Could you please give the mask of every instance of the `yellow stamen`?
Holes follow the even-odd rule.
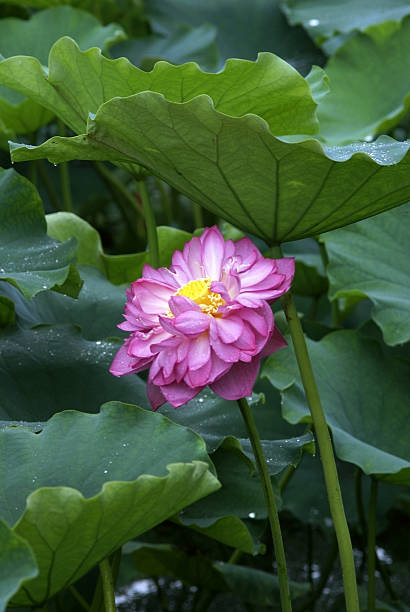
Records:
[[[181,295],[187,297],[197,303],[203,312],[213,315],[217,313],[219,307],[226,303],[224,299],[217,293],[210,291],[210,287],[212,283],[212,280],[207,278],[200,279],[191,281],[179,289],[174,295]]]

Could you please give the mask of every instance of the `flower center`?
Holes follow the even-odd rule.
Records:
[[[203,279],[200,279],[191,281],[178,290],[175,295],[181,295],[187,297],[198,304],[203,312],[210,314],[217,314],[218,308],[226,303],[224,299],[217,293],[210,291],[212,280],[207,278]]]

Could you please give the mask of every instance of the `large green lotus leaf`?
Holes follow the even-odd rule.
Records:
[[[16,161],[46,157],[55,163],[72,159],[96,159],[141,164],[184,194],[234,225],[259,237],[272,244],[311,236],[373,215],[410,200],[410,143],[396,141],[384,135],[373,143],[357,143],[340,147],[324,147],[316,140],[301,136],[291,141],[273,137],[265,120],[253,115],[238,118],[225,115],[215,110],[211,100],[204,95],[182,104],[170,102],[158,93],[144,92],[125,98],[116,98],[102,105],[94,118],[89,121],[88,134],[70,138],[55,137],[36,148],[13,144],[12,158]]]
[[[111,51],[111,56],[115,58],[126,57],[136,65],[151,68],[155,61],[164,60],[174,64],[181,64],[191,61],[196,62],[202,69],[213,70],[217,68],[218,62],[218,51],[215,43],[216,29],[207,22],[196,27],[192,27],[182,24],[174,30],[168,36],[154,33],[147,37],[131,38],[115,46]]]
[[[109,337],[117,336],[122,338],[125,334],[116,327],[123,320],[122,315],[126,298],[124,286],[119,287],[111,284],[101,272],[95,268],[82,266],[78,269],[84,282],[79,296],[76,300],[56,292],[41,292],[30,300],[26,300],[11,284],[5,283],[0,283],[0,297],[8,298],[14,302],[17,327],[27,328],[45,324],[49,325],[70,323],[80,326],[84,338],[88,340],[99,340]]]
[[[198,433],[206,441],[209,452],[213,452],[221,445],[225,438],[231,437],[231,442],[238,450],[242,449],[248,458],[254,459],[246,428],[238,406],[236,402],[225,400],[215,394],[207,388],[187,404],[176,410],[168,405],[159,410],[177,423],[189,427]],[[266,401],[260,400],[256,396],[251,404],[255,420],[262,439],[262,445],[271,475],[279,474],[290,464],[295,466],[299,463],[303,449],[312,452],[313,448],[312,443],[313,439],[311,433],[303,434],[303,428],[290,427],[281,417],[280,412],[279,394],[274,392],[267,395]]]
[[[115,399],[127,402],[136,402],[143,407],[150,408],[146,395],[144,382],[137,376],[117,378],[111,375],[108,370],[114,356],[121,344],[120,340],[105,340],[89,341],[82,336],[79,330],[72,326],[45,326],[32,330],[11,330],[2,332],[0,346],[0,387],[2,391],[0,403],[0,420],[44,421],[58,411],[74,408],[87,412],[97,412],[101,403]]]
[[[29,582],[13,599],[14,604],[24,605],[42,602],[64,587],[78,579],[97,563],[130,539],[150,529],[201,497],[215,491],[220,485],[209,470],[210,464],[203,441],[190,430],[177,426],[161,415],[130,405],[112,402],[102,407],[100,414],[94,415],[68,411],[55,415],[38,435],[16,426],[0,432],[1,463],[4,467],[1,479],[2,496],[0,515],[30,544],[39,567],[39,576]]]
[[[331,0],[282,0],[282,7],[291,25],[302,24],[316,42],[320,44],[324,40],[336,34],[343,33],[348,33],[353,30],[362,30],[372,25],[378,24],[389,20],[394,21],[399,21],[410,12],[409,4],[407,0],[367,0],[339,0],[335,2]]]
[[[332,431],[337,455],[340,459],[356,464],[367,474],[371,474],[390,482],[403,485],[410,483],[410,459],[407,441],[410,435],[410,425],[408,401],[408,362],[394,354],[375,340],[361,337],[357,331],[343,330],[328,334],[319,343],[306,339],[326,419]],[[293,352],[290,348],[286,348],[269,357],[262,372],[282,393],[284,417],[291,423],[311,421]]]
[[[118,25],[112,24],[103,27],[95,17],[88,13],[68,6],[61,6],[52,8],[36,13],[28,20],[23,20],[12,17],[0,20],[0,53],[3,57],[22,56],[35,56],[41,64],[46,66],[48,62],[48,54],[54,42],[63,36],[70,36],[76,40],[80,47],[86,49],[92,46],[98,46],[105,49],[115,42],[125,37],[124,33]],[[27,99],[6,87],[0,83],[0,114],[7,128],[20,134],[34,131],[49,121],[53,115],[53,109],[47,109],[32,101]]]
[[[287,60],[303,74],[309,71],[312,63],[321,63],[322,56],[302,28],[290,28],[280,8],[279,0],[255,0],[251,2],[244,0],[196,0],[195,4],[189,0],[151,0],[144,8],[152,27],[160,32],[171,33],[182,23],[200,27],[204,23],[211,24],[217,28],[217,44],[222,65],[225,60],[232,57],[254,60],[260,50],[272,52]]]
[[[237,59],[229,59],[223,71],[215,74],[202,72],[196,64],[192,63],[176,66],[163,62],[157,62],[151,72],[140,70],[124,58],[114,60],[106,59],[96,47],[83,53],[72,39],[63,37],[50,50],[48,72],[35,57],[14,57],[0,61],[0,82],[56,113],[76,133],[84,133],[90,113],[94,115],[103,103],[115,97],[126,97],[139,92],[149,90],[163,94],[170,101],[180,103],[204,94],[213,100],[216,109],[233,116],[255,113],[265,119],[274,134],[313,134],[319,129],[315,113],[316,105],[307,82],[295,69],[278,57],[269,53],[261,53],[255,62]]]
[[[7,524],[0,517],[0,612],[4,612],[8,602],[13,595],[19,590],[21,584],[25,581],[35,577],[38,573],[37,565],[32,550],[25,540],[13,532]]]
[[[327,271],[330,284],[330,299],[367,297],[373,302],[372,317],[381,329],[386,343],[392,346],[410,340],[410,322],[409,318],[410,292],[409,282],[410,270],[410,203],[399,208],[385,213],[381,215],[321,236],[321,240],[325,243],[329,259]]]
[[[390,21],[369,28],[364,32],[358,32],[351,38],[331,57],[326,66],[326,71],[330,84],[330,92],[319,102],[318,115],[320,126],[319,136],[330,144],[338,144],[361,139],[371,140],[375,134],[390,131],[410,109],[410,15],[400,23]]]
[[[100,236],[97,231],[85,220],[72,213],[61,212],[51,214],[46,216],[48,235],[60,241],[75,237],[78,243],[77,260],[78,265],[94,266],[105,273],[109,281],[115,284],[130,283],[142,275],[143,264],[149,263],[149,251],[123,255],[109,255],[103,252]],[[185,243],[192,238],[192,234],[176,228],[165,226],[158,226],[157,231],[159,247],[159,254],[160,266],[166,267],[170,265],[173,252],[177,249],[182,249]]]
[[[0,168],[0,280],[7,280],[16,286],[27,299],[41,291],[55,287],[62,286],[68,278],[70,270],[70,263],[74,261],[76,250],[76,239],[71,239],[63,243],[58,242],[46,236],[46,226],[42,204],[38,193],[33,184],[12,169],[6,170]]]

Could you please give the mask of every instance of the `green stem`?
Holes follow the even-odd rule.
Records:
[[[90,612],[91,611],[91,607],[78,590],[72,585],[70,585],[69,588],[70,591],[73,596],[78,602],[81,606],[86,612]]]
[[[330,552],[327,560],[323,568],[322,568],[320,577],[315,589],[308,600],[299,608],[297,608],[296,612],[302,612],[308,609],[312,609],[315,603],[320,597],[328,581],[335,562],[337,557],[338,547],[336,538],[334,538]]]
[[[63,210],[68,212],[72,212],[72,203],[70,183],[68,163],[67,162],[63,162],[59,164],[60,183],[61,189],[63,206]],[[58,118],[58,132],[60,136],[65,136],[65,127],[63,122]]]
[[[336,300],[331,301],[331,309],[332,321],[333,327],[337,328],[341,326],[341,316],[338,299],[334,299]],[[319,241],[319,247],[320,253],[324,268],[326,269],[328,265],[329,261],[326,249],[324,243]]]
[[[238,560],[239,560],[243,553],[239,549],[235,549],[228,560],[227,563],[232,564],[236,564]]]
[[[291,612],[292,608],[291,603],[289,586],[287,574],[286,560],[283,543],[278,514],[274,497],[271,481],[257,428],[250,408],[246,399],[242,397],[238,402],[248,432],[259,473],[267,505],[268,515],[273,541],[278,572],[282,612]]]
[[[314,427],[319,448],[331,513],[338,542],[345,592],[346,607],[349,612],[356,612],[360,610],[359,605],[354,562],[351,540],[344,509],[331,439],[321,404],[301,324],[291,294],[287,293],[282,299],[283,306],[288,323],[301,376]]]
[[[163,181],[157,178],[156,182],[160,195],[163,210],[165,214],[167,221],[167,225],[172,225],[173,220],[173,216],[172,205],[170,199]]]
[[[111,565],[108,558],[106,558],[99,564],[102,587],[104,598],[105,612],[116,612],[114,585],[112,573]]]
[[[143,206],[144,215],[147,231],[150,264],[155,268],[160,266],[158,239],[156,223],[154,213],[148,194],[145,182],[142,180],[138,182],[138,188]]]
[[[311,587],[311,591],[313,592],[314,585],[313,576],[313,532],[312,527],[309,522],[307,525],[307,574],[308,574],[307,578],[309,582]]]
[[[60,211],[61,209],[60,201],[55,190],[45,167],[43,160],[37,160],[38,163],[37,166],[38,173],[43,184],[47,192],[49,198],[51,202],[57,211]]]
[[[195,229],[201,228],[204,227],[204,223],[202,207],[197,203],[193,202],[193,213]]]
[[[132,210],[134,210],[141,219],[143,219],[143,213],[141,209],[138,205],[134,196],[121,181],[119,181],[111,171],[101,162],[94,162],[94,167],[103,179],[106,184],[110,186],[110,187],[115,198],[119,194],[126,204],[130,206]],[[122,202],[118,202],[118,204],[122,207]]]
[[[368,566],[368,588],[367,609],[370,611],[376,609],[376,583],[375,579],[376,559],[376,520],[377,498],[377,489],[378,483],[376,479],[372,477],[371,482],[370,498],[369,503],[367,548]]]
[[[365,516],[363,498],[361,482],[362,484],[362,471],[357,467],[355,477],[356,502],[362,538],[363,564],[365,564],[367,555],[365,540],[365,535],[368,530]],[[399,598],[392,585],[388,571],[380,560],[377,555],[377,549],[375,558],[376,568],[379,572],[385,587],[388,593],[390,598],[393,602],[397,602]]]
[[[355,489],[356,507],[359,520],[360,527],[361,533],[361,547],[363,555],[361,564],[359,570],[358,569],[359,582],[361,582],[361,578],[364,567],[365,567],[367,554],[365,538],[366,538],[367,529],[367,525],[365,516],[363,499],[362,480],[362,473],[361,469],[357,467],[355,473]]]

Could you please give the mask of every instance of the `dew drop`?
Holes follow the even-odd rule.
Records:
[[[255,512],[250,512],[248,515],[249,518],[254,519],[256,516]]]
[[[368,135],[363,139],[367,142],[371,142],[373,140],[373,136],[371,134],[369,135]]]
[[[108,470],[104,470],[104,472],[102,473],[107,474],[108,472]]]
[[[321,22],[317,19],[313,18],[308,21],[308,25],[312,27],[317,27],[320,23]]]

